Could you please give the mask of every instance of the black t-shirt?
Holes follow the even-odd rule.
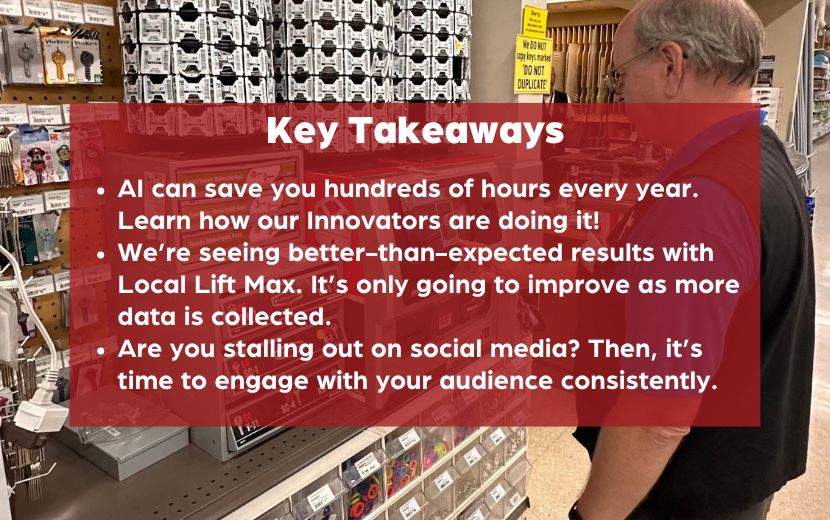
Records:
[[[806,468],[815,332],[815,280],[812,242],[803,189],[789,161],[785,148],[771,129],[763,127],[761,131],[761,214],[760,218],[761,246],[761,426],[757,428],[693,428],[685,438],[641,507],[646,510],[706,518],[732,513],[748,508],[776,492],[789,481],[803,474]],[[598,434],[597,428],[578,428],[574,436],[592,453]]]

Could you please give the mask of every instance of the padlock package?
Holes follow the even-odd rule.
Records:
[[[63,128],[61,129],[54,129],[50,131],[49,137],[51,152],[53,175],[53,182],[65,182],[70,180],[70,139],[69,128]]]
[[[50,27],[40,27],[42,52],[46,84],[77,84],[76,70],[71,36],[58,28]]]
[[[44,71],[40,36],[36,29],[21,25],[5,25],[3,33],[8,80],[12,84],[44,84]]]
[[[49,137],[49,131],[44,127],[37,128],[29,125],[20,125],[20,156],[24,175],[23,184],[29,186],[54,182],[53,162]]]

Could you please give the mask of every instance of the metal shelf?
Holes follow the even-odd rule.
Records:
[[[357,436],[362,430],[346,428],[294,428],[223,464],[191,445],[122,482],[118,482],[60,443],[53,441],[46,445],[47,456],[58,464],[45,487],[45,499],[31,503],[21,500],[15,501],[16,520],[75,520],[79,518],[111,518],[121,520],[209,520],[222,518],[250,503],[280,483],[291,483],[293,476]],[[383,435],[379,431],[371,435]]]

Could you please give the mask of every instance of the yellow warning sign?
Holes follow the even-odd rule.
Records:
[[[523,26],[522,33],[524,36],[538,38],[545,38],[547,34],[547,22],[548,12],[546,9],[542,9],[529,6],[525,6],[523,13]]]
[[[530,38],[519,34],[516,41],[514,94],[546,94],[550,92],[551,67],[553,44],[552,39],[538,38]]]

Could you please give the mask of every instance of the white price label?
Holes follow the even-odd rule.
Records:
[[[417,514],[421,510],[421,506],[418,502],[416,498],[412,498],[400,507],[399,511],[404,520],[409,520]]]
[[[29,124],[27,105],[23,104],[0,104],[0,124],[14,125]]]
[[[434,484],[437,489],[442,492],[449,486],[453,483],[453,479],[448,470],[434,478]]]
[[[495,446],[499,445],[505,440],[506,436],[505,432],[500,428],[492,432],[489,437]]]
[[[476,510],[467,516],[466,515],[465,520],[485,520],[485,516],[480,509],[476,509]]]
[[[432,416],[438,426],[445,423],[451,418],[451,414],[447,406],[442,406],[436,410],[432,412]]]
[[[335,497],[328,484],[323,486],[323,487],[310,494],[307,499],[310,506],[313,512],[316,513],[324,507],[334,501]]]
[[[27,294],[30,298],[51,294],[55,292],[55,285],[53,276],[47,275],[48,276],[34,277],[25,286]]]
[[[55,286],[55,290],[59,292],[64,291],[70,289],[70,271],[63,271],[54,275]],[[81,280],[76,280],[76,284],[77,286]]]
[[[45,209],[47,211],[51,211],[61,209],[68,209],[70,206],[70,194],[69,190],[57,190],[44,193]]]
[[[0,14],[8,16],[22,16],[23,14],[21,5],[20,0],[0,0]]]
[[[84,271],[84,281],[86,285],[93,285],[111,280],[111,269],[109,264],[102,265],[88,268]]]
[[[399,438],[399,441],[403,449],[403,450],[407,450],[415,445],[420,441],[420,437],[415,429],[411,429],[404,434]]]
[[[22,196],[12,198],[9,202],[9,209],[18,216],[25,216],[45,213],[44,199],[42,194]]]
[[[506,491],[502,485],[499,484],[489,492],[490,497],[492,498],[495,503],[499,502],[506,495]]]
[[[102,428],[114,438],[120,437],[123,434],[117,429],[112,427],[106,426]]]
[[[468,466],[471,466],[478,462],[482,456],[476,446],[463,455],[463,459],[464,459]]]
[[[60,21],[65,21],[73,23],[84,23],[83,5],[59,0],[52,0],[53,18]]]
[[[52,19],[53,16],[51,0],[23,0],[23,11],[25,16],[36,18],[48,19]]]
[[[93,109],[96,122],[97,121],[116,121],[120,119],[119,104],[114,102],[97,102],[91,103],[94,107]]]
[[[46,125],[64,125],[62,109],[61,105],[28,105],[28,111],[29,121],[31,125],[39,126]]]
[[[380,468],[380,464],[374,453],[370,453],[355,463],[355,466],[361,479],[365,478],[376,471]]]
[[[84,3],[83,6],[84,16],[86,23],[91,24],[114,26],[114,16],[113,7],[108,6]]]
[[[478,396],[477,392],[470,390],[462,391],[461,396],[464,401],[466,405],[470,405],[478,400]]]

